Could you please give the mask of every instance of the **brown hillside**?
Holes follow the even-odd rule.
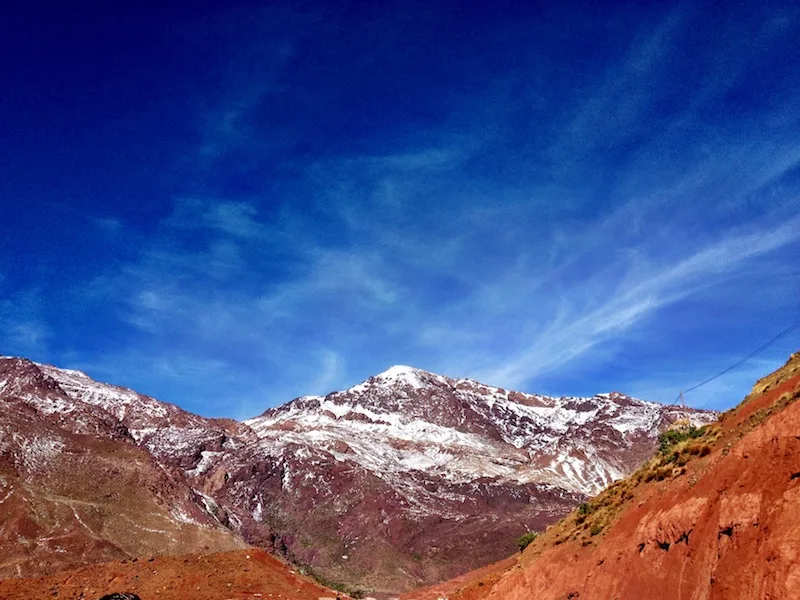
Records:
[[[197,506],[194,493],[179,474],[166,473],[149,453],[135,445],[124,428],[110,418],[68,398],[56,383],[44,376],[29,360],[0,359],[0,379],[8,383],[0,389],[0,577],[33,577],[89,563],[160,554],[225,551],[248,547],[244,541]],[[34,409],[30,397],[46,407],[69,404],[74,409],[66,415]]]
[[[261,550],[253,549],[216,554],[129,560],[93,565],[37,579],[14,579],[0,580],[0,600],[29,600],[43,598],[52,598],[60,600],[93,600],[114,592],[129,592],[137,594],[143,599],[176,600],[212,600],[231,599],[316,600],[321,597],[334,597],[335,593],[328,590],[290,570],[288,566]]]
[[[800,597],[800,409],[800,353],[795,353],[782,368],[757,383],[752,393],[736,408],[721,416],[719,423],[705,428],[693,437],[676,435],[675,443],[659,452],[632,476],[617,483],[549,529],[510,565],[501,563],[465,578],[404,596],[405,600],[425,600],[444,597],[454,600],[500,599],[505,600],[579,598],[583,600],[656,598],[667,600],[757,599],[788,600]]]

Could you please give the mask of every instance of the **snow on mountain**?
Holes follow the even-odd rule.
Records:
[[[100,408],[111,414],[120,421],[124,421],[128,417],[135,422],[164,418],[169,415],[169,408],[177,408],[137,393],[132,390],[96,381],[81,371],[75,370],[62,369],[49,365],[36,363],[42,372],[56,381],[64,392],[72,398]]]
[[[127,389],[95,381],[83,373],[17,359],[0,359],[0,396],[20,398],[35,410],[69,428],[74,420],[85,423],[77,431],[103,437],[121,436],[148,452],[174,481],[191,488],[186,492],[201,512],[253,543],[277,550],[295,562],[309,566],[330,580],[367,583],[375,590],[396,591],[440,579],[505,556],[523,531],[543,528],[589,496],[635,469],[655,449],[658,434],[679,418],[700,424],[716,419],[714,413],[644,402],[615,392],[587,398],[553,397],[509,391],[467,379],[455,379],[407,366],[394,366],[348,389],[323,396],[303,396],[242,423],[224,419],[207,419]],[[57,446],[30,449],[51,461]]]
[[[248,438],[249,428],[230,420],[204,418],[185,411],[174,405],[162,402],[129,389],[96,381],[81,371],[62,369],[49,365],[37,364],[42,373],[57,383],[61,390],[75,401],[95,407],[111,415],[127,428],[132,438],[158,458],[160,462],[170,467],[179,466],[190,476],[200,474],[208,469],[214,457],[221,456],[224,450],[234,451],[241,441]]]
[[[277,507],[278,530],[295,536],[288,549],[314,565],[314,560],[303,554],[302,546],[311,544],[311,532],[322,531],[335,536],[344,529],[360,540],[347,548],[347,564],[333,555],[316,559],[326,573],[348,572],[354,563],[370,564],[370,554],[386,551],[374,538],[392,537],[391,520],[402,515],[404,528],[413,540],[404,555],[393,558],[418,584],[444,574],[440,571],[427,572],[408,558],[408,554],[428,556],[433,562],[447,552],[455,564],[454,573],[504,556],[514,538],[529,528],[540,529],[607,485],[631,472],[654,451],[659,433],[680,418],[698,425],[714,420],[716,414],[641,401],[619,393],[603,393],[590,398],[553,397],[509,391],[467,379],[454,379],[406,366],[395,366],[348,389],[326,396],[304,396],[247,421],[259,440],[248,446],[249,459],[235,454],[219,462],[231,479],[224,491],[229,501],[260,517],[265,506]],[[457,531],[474,529],[484,542],[465,549],[462,535],[452,540],[454,526]],[[382,505],[364,509],[371,497],[353,490],[360,485],[380,491]],[[384,572],[385,580],[400,586],[410,581]],[[273,471],[253,473],[253,463],[271,464]],[[313,517],[319,513],[337,525],[332,531],[323,518]],[[438,547],[437,556],[429,556],[428,545]]]
[[[591,398],[556,398],[508,391],[466,379],[452,379],[410,367],[396,366],[345,391],[324,397],[306,396],[245,422],[255,431],[267,452],[292,443],[327,448],[338,460],[351,461],[385,479],[413,470],[435,473],[457,483],[487,477],[518,483],[539,483],[557,486],[574,493],[591,495],[626,474],[632,466],[618,456],[640,443],[643,435],[652,440],[659,434],[659,426],[687,415],[694,424],[701,424],[714,418],[712,413],[695,412],[630,398],[621,394],[599,394]],[[614,446],[600,452],[588,433]],[[348,449],[339,453],[334,448],[343,441]]]
[[[110,412],[68,394],[50,374],[74,378],[75,373],[57,373],[24,359],[0,358],[0,538],[0,577],[38,575],[91,562],[154,554],[242,548],[244,542],[198,504],[198,496],[179,473],[169,472],[147,449],[137,445],[125,426]]]

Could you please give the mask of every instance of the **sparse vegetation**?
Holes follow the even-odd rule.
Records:
[[[635,488],[641,484],[656,481],[662,481],[685,474],[692,457],[703,457],[710,454],[714,445],[721,434],[721,428],[716,424],[693,428],[688,422],[677,426],[661,435],[659,439],[659,447],[651,459],[630,476],[611,485],[597,496],[580,504],[574,512],[556,525],[549,538],[555,546],[570,540],[579,541],[583,547],[597,542],[593,539],[604,533],[613,522],[626,503],[633,498]]]
[[[745,434],[760,424],[773,414],[780,412],[790,404],[800,398],[800,385],[792,391],[785,391],[780,396],[771,406],[759,409],[752,414],[743,425],[741,429],[741,435]]]
[[[307,575],[322,585],[328,588],[345,594],[355,599],[365,598],[366,593],[363,589],[330,579],[324,576],[310,566],[306,567]]]
[[[653,458],[637,471],[633,476],[637,484],[643,482],[660,481],[686,473],[685,467],[694,456],[704,457],[711,453],[713,445],[722,433],[719,425],[707,425],[699,428],[691,426],[673,428],[659,435],[659,449]]]
[[[664,454],[668,453],[675,445],[686,440],[698,438],[704,435],[706,427],[699,428],[692,426],[669,429],[659,435],[659,453]]]
[[[520,552],[524,551],[526,547],[535,540],[538,536],[538,532],[529,531],[524,534],[518,538],[517,543]]]
[[[716,423],[697,428],[684,421],[659,436],[659,446],[654,456],[629,477],[612,485],[596,497],[579,505],[575,512],[561,523],[556,534],[556,543],[572,539],[581,539],[583,545],[591,543],[591,538],[600,534],[611,524],[626,502],[634,497],[634,489],[643,483],[663,481],[686,474],[691,459],[709,456],[723,433],[721,425]],[[785,392],[770,406],[753,413],[739,432],[739,437],[759,424],[771,415],[781,411],[789,404],[800,397],[800,390],[796,389],[791,393]],[[697,472],[697,465],[692,471]],[[727,446],[732,445],[729,439]]]
[[[585,502],[578,506],[576,521],[577,524],[581,524],[585,522],[587,517],[592,514],[596,510],[596,506],[589,502]]]
[[[548,527],[540,540],[523,555],[516,568],[526,568],[552,548],[565,543],[573,543],[581,547],[602,546],[603,540],[633,498],[642,501],[661,496],[664,491],[684,489],[682,484],[668,486],[656,485],[655,489],[639,489],[649,482],[660,482],[686,475],[685,486],[694,486],[713,470],[718,460],[730,452],[741,438],[771,417],[777,415],[792,403],[800,400],[800,384],[786,385],[785,380],[800,374],[800,352],[792,357],[791,371],[786,368],[770,376],[770,384],[748,396],[739,406],[729,411],[726,417],[702,427],[695,427],[687,420],[678,421],[667,431],[659,437],[657,449],[653,456],[630,476],[614,483],[595,497],[578,505],[574,511],[558,522]],[[800,471],[793,469],[786,474],[791,480],[800,479]],[[688,531],[673,543],[688,543]],[[657,546],[666,551],[670,548],[670,542],[660,542]],[[720,535],[731,535],[731,528],[720,531]],[[771,392],[770,398],[758,397],[765,392]],[[638,552],[644,551],[645,543],[639,543]],[[759,401],[758,407],[748,403],[754,399]],[[710,460],[703,459],[712,456]]]

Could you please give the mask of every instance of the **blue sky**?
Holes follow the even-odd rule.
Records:
[[[527,391],[560,395],[616,390],[662,402],[740,358],[800,318],[800,43],[800,9],[791,3],[445,3],[310,3],[137,5],[131,12],[8,12],[0,22],[2,74],[0,141],[0,352],[78,369],[207,415],[247,417],[299,395],[343,389],[396,363]],[[795,332],[744,366],[686,397],[695,406],[726,408],[738,402],[757,378],[779,366],[800,343]]]

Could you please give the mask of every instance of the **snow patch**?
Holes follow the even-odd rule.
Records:
[[[62,452],[66,445],[61,440],[53,438],[36,438],[31,440],[25,440],[20,447],[22,454],[21,459],[23,464],[27,470],[32,471],[45,466]]]
[[[170,510],[171,516],[175,519],[181,522],[188,524],[197,525],[201,525],[199,523],[180,507],[176,506]]]
[[[225,453],[221,452],[207,451],[202,451],[200,460],[194,468],[185,471],[185,474],[191,477],[195,477],[203,474],[209,470],[213,465],[216,459],[222,457]]]

